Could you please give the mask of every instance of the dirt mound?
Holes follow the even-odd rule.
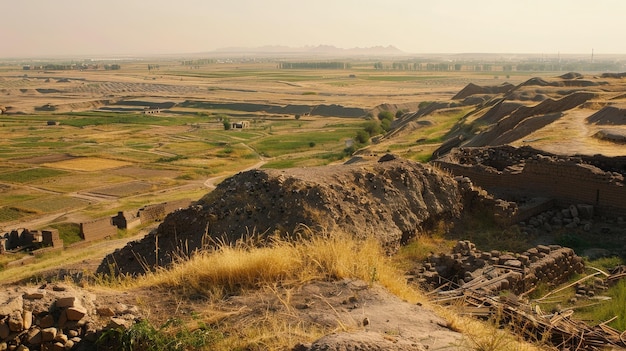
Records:
[[[584,92],[576,92],[557,100],[549,99],[542,102],[535,106],[530,107],[522,106],[509,115],[499,120],[499,122],[470,140],[466,145],[471,146],[503,145],[523,138],[553,122],[561,116],[563,112],[574,108],[581,105],[596,96],[594,93]]]
[[[515,87],[509,83],[504,83],[500,85],[496,86],[479,86],[470,82],[469,84],[455,95],[451,100],[461,100],[466,98],[472,95],[484,94],[498,94],[505,93],[509,91]]]
[[[613,106],[606,106],[599,111],[588,117],[586,120],[588,123],[600,125],[626,125],[626,109]]]
[[[340,105],[333,104],[329,105],[288,105],[284,106],[267,104],[247,103],[225,103],[206,101],[188,100],[178,105],[181,107],[199,108],[208,109],[218,109],[238,111],[249,112],[264,112],[278,114],[303,114],[308,113],[315,115],[329,117],[362,117],[366,115],[368,111],[364,109],[360,108],[347,107]]]
[[[414,236],[434,220],[457,217],[462,208],[460,191],[455,179],[429,166],[406,160],[395,159],[385,162],[366,161],[349,164],[286,170],[252,170],[238,174],[220,183],[218,187],[193,206],[170,214],[160,226],[140,241],[132,243],[105,258],[99,268],[99,272],[108,272],[111,263],[116,265],[115,272],[137,274],[172,263],[177,255],[187,256],[216,239],[234,242],[249,234],[255,233],[262,237],[272,234],[288,235],[305,234],[312,232],[340,230],[360,238],[374,236],[391,252],[397,249],[401,243]]]
[[[559,78],[571,80],[572,79],[581,79],[585,77],[581,74],[576,72],[569,72],[560,76],[559,77]]]
[[[558,83],[550,82],[538,77],[534,77],[519,85],[518,86],[517,88],[525,86],[544,86],[542,87],[549,86],[558,86]]]
[[[622,72],[624,73],[604,73],[600,76],[603,78],[613,78],[620,79],[626,77],[626,72]]]
[[[602,140],[618,143],[622,144],[626,144],[626,131],[616,130],[609,130],[603,129],[594,134],[593,137]]]
[[[366,115],[367,111],[363,109],[359,108],[352,108],[334,104],[328,105],[323,104],[314,107],[311,112],[311,115],[315,115],[331,117],[362,117]]]
[[[491,124],[496,123],[504,117],[509,115],[519,108],[523,106],[522,104],[503,101],[502,100],[490,109],[481,117],[476,120],[478,123],[485,124]]]

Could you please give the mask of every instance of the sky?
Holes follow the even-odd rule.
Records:
[[[180,54],[205,52],[227,47],[257,47],[269,45],[281,45],[294,47],[328,45],[344,48],[392,45],[408,53],[509,53],[566,54],[571,53],[626,54],[626,30],[624,26],[625,0],[314,0],[0,0],[0,58],[20,57],[100,55]]]

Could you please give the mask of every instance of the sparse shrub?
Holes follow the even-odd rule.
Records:
[[[206,327],[202,325],[195,330],[191,330],[187,327],[178,319],[169,319],[164,325],[157,329],[151,323],[146,320],[142,320],[127,329],[110,329],[103,333],[97,341],[96,344],[98,350],[119,350],[128,351],[143,350],[178,351],[203,348],[201,347],[206,347],[223,338],[222,334]]]
[[[370,121],[365,124],[364,129],[370,137],[371,136],[377,135],[382,133],[382,129],[380,125],[380,124],[375,121]]]
[[[394,114],[390,111],[380,111],[377,116],[380,121],[386,120],[384,119],[393,120],[394,118]]]
[[[316,143],[312,141],[310,142],[309,143],[309,147],[311,147],[312,148],[316,146]]]
[[[422,109],[426,108],[434,102],[431,101],[423,101],[419,103],[418,108],[418,109]]]
[[[356,137],[355,139],[358,143],[363,144],[367,143],[370,137],[370,133],[369,133],[365,130],[360,130],[358,131],[357,132]]]

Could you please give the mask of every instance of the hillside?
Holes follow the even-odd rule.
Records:
[[[618,76],[584,76],[578,73],[571,73],[548,79],[534,77],[515,86],[507,83],[494,86],[481,86],[470,83],[450,99],[425,104],[415,112],[405,114],[394,122],[392,131],[381,139],[380,148],[393,143],[398,135],[415,134],[438,123],[437,115],[446,113],[446,109],[453,108],[467,112],[441,137],[442,143],[433,153],[434,158],[447,153],[452,147],[465,146],[529,145],[539,149],[558,154],[592,154],[601,153],[607,156],[623,155],[621,146],[626,128],[624,110],[626,82]]]

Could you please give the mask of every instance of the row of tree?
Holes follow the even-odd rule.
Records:
[[[508,63],[490,63],[460,62],[455,63],[445,62],[393,62],[389,63],[377,62],[373,64],[374,69],[379,70],[414,71],[501,71],[505,72],[520,71],[564,71],[568,72],[575,71],[622,71],[626,69],[626,64],[618,62],[587,62],[583,61],[573,62],[532,62]]]
[[[341,70],[345,69],[349,69],[352,67],[350,63],[345,62],[333,61],[328,62],[282,62],[278,63],[278,68],[281,69],[341,69]]]

